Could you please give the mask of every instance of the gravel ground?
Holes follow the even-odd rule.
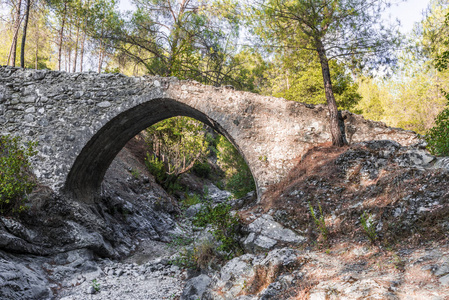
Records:
[[[66,288],[60,291],[56,299],[67,300],[90,299],[103,299],[107,300],[116,299],[125,300],[152,299],[156,300],[165,299],[178,299],[181,294],[185,283],[186,273],[178,267],[170,264],[168,258],[173,254],[174,250],[170,248],[164,243],[152,241],[142,241],[137,252],[132,256],[121,262],[106,260],[99,262],[101,272],[94,274],[79,274],[72,287]]]

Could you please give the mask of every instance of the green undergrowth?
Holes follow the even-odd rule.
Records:
[[[201,196],[197,194],[190,194],[186,193],[184,199],[181,200],[181,207],[185,209],[189,207],[197,204],[202,202]]]
[[[226,202],[213,205],[212,201],[206,201],[203,207],[193,219],[193,224],[196,226],[205,228],[209,225],[211,227],[210,232],[219,243],[217,250],[224,252],[227,259],[230,259],[241,252],[241,249],[238,242],[240,236],[239,233],[240,225],[238,216],[231,211],[231,206]]]
[[[309,201],[308,205],[310,213],[315,224],[324,242],[326,242],[328,238],[329,232],[325,222],[325,216],[320,202],[318,202],[318,209],[319,215]]]
[[[191,225],[202,230],[206,230],[211,234],[213,238],[199,239],[197,240],[184,237],[173,237],[171,246],[177,248],[178,254],[172,263],[181,267],[186,268],[199,270],[207,268],[211,268],[242,254],[242,249],[239,243],[240,235],[240,224],[238,215],[233,212],[231,206],[227,202],[215,204],[207,197],[208,193],[206,188],[204,194],[207,196],[204,198],[197,194],[186,195],[184,200],[181,203],[184,210],[191,206],[199,203],[203,203],[202,207],[192,219]]]
[[[0,136],[0,214],[13,214],[25,210],[25,206],[24,204],[27,199],[29,194],[36,185],[30,170],[31,166],[30,162],[30,158],[36,154],[35,148],[38,143],[29,143],[26,145],[22,145],[21,138],[8,135]]]
[[[360,218],[360,221],[365,234],[371,242],[371,243],[375,243],[375,242],[378,238],[376,231],[375,224],[373,220],[372,216],[364,211]]]
[[[449,108],[446,108],[439,114],[435,120],[435,126],[428,131],[425,137],[425,139],[428,145],[427,147],[430,152],[435,155],[445,156],[449,156]]]

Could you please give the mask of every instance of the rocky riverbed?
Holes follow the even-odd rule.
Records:
[[[102,260],[98,262],[99,271],[92,274],[79,274],[71,286],[61,290],[58,294],[57,299],[71,300],[84,299],[127,299],[131,300],[138,299],[148,299],[152,300],[167,299],[178,299],[181,295],[187,276],[187,272],[174,265],[169,263],[170,256],[173,254],[173,250],[165,243],[146,240],[141,242],[138,249],[135,254],[122,261]]]
[[[275,249],[260,255],[246,254],[229,261],[220,271],[203,274],[188,279],[188,272],[170,264],[168,259],[160,258],[138,263],[134,263],[129,260],[125,262],[115,262],[108,260],[99,262],[99,272],[78,275],[72,286],[60,291],[57,298],[66,300],[91,299],[238,299],[369,299],[449,299],[449,253],[447,247],[437,247],[397,253],[373,247],[344,245],[327,251],[302,251],[290,248]]]

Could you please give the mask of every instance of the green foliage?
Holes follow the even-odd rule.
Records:
[[[389,95],[387,89],[381,89],[381,87],[374,82],[373,78],[367,77],[361,77],[358,82],[358,91],[361,96],[361,100],[357,103],[356,109],[362,112],[364,117],[371,120],[377,121],[381,121],[384,115],[385,115],[384,102],[388,101]]]
[[[180,236],[171,236],[171,242],[169,243],[169,247],[179,250],[181,247],[186,246],[194,242],[194,241],[192,238]]]
[[[449,156],[449,108],[446,108],[438,115],[435,121],[435,126],[429,130],[425,136],[426,142],[427,140],[428,145],[427,147],[432,154],[437,155]]]
[[[211,266],[224,260],[228,260],[241,253],[241,249],[239,243],[239,218],[231,213],[231,206],[226,203],[222,203],[213,205],[210,199],[202,200],[198,194],[192,195],[187,195],[182,205],[186,207],[199,203],[205,203],[202,208],[192,220],[192,225],[204,228],[208,228],[209,232],[213,235],[216,242],[209,240],[202,240],[196,241],[189,238],[179,237],[173,238],[170,246],[175,248],[179,255],[171,262],[181,267],[200,270]],[[207,195],[207,188],[205,192]]]
[[[208,178],[211,172],[211,168],[208,162],[206,161],[204,162],[196,161],[192,169],[193,173],[202,178]]]
[[[164,162],[159,159],[155,156],[151,155],[148,152],[145,161],[146,166],[151,174],[155,176],[156,181],[160,184],[162,184],[166,181],[168,176],[165,171]]]
[[[205,240],[197,244],[193,243],[192,247],[186,247],[181,249],[178,254],[171,262],[171,263],[180,267],[185,268],[196,270],[204,269],[211,266],[216,262],[222,260],[216,251],[215,246],[211,241]]]
[[[171,260],[170,261],[171,264],[178,266],[182,268],[193,269],[195,270],[199,268],[197,263],[196,262],[194,250],[193,248],[185,247],[187,248],[183,248],[179,251],[177,256]]]
[[[175,258],[170,261],[171,264],[176,265],[183,268],[194,269],[198,269],[199,267],[195,258],[195,252],[193,246],[195,241],[191,238],[182,236],[172,236],[171,242],[169,243],[169,247],[175,249],[178,254]],[[188,246],[192,244],[192,248]]]
[[[219,165],[226,170],[226,188],[231,191],[235,198],[240,198],[244,196],[249,192],[255,190],[255,184],[251,172],[244,159],[237,150],[227,139],[222,136],[218,137],[217,147],[218,153],[217,153]]]
[[[176,177],[192,169],[197,162],[204,161],[209,153],[208,148],[208,143],[204,129],[204,125],[200,122],[194,119],[186,117],[174,117],[162,121],[146,129],[147,141],[150,152],[155,158],[149,161],[154,163],[158,173],[157,175],[162,179],[163,175],[159,174],[164,168],[166,175],[173,175]]]
[[[388,60],[391,52],[389,50],[398,44],[398,33],[394,27],[389,28],[378,25],[381,20],[381,14],[389,5],[382,0],[367,1],[363,0],[342,0],[328,1],[324,0],[308,1],[269,0],[252,2],[251,21],[256,24],[254,31],[263,41],[268,44],[267,49],[281,49],[287,53],[291,51],[308,53],[309,60],[318,62],[321,69],[323,88],[329,111],[330,130],[333,145],[340,146],[347,144],[346,138],[340,129],[340,121],[338,117],[338,106],[335,95],[339,93],[343,95],[340,100],[344,103],[341,107],[353,108],[361,98],[357,92],[357,87],[347,83],[346,78],[337,76],[336,82],[332,83],[330,62],[334,59],[344,60],[351,65],[362,65],[371,61],[374,56]],[[299,77],[295,83],[301,91],[311,88],[313,92],[318,93],[315,83],[318,77],[305,73],[306,77]],[[287,81],[287,90],[291,88]]]
[[[104,71],[104,73],[109,74],[115,74],[120,73],[120,69],[117,67],[113,67],[115,68],[106,68]]]
[[[27,28],[25,54],[24,52],[25,66],[27,68],[46,69],[53,68],[55,62],[50,58],[54,57],[54,50],[51,45],[53,38],[52,25],[49,19],[50,14],[46,1],[32,1],[29,14],[29,20]],[[0,46],[0,65],[7,64],[9,54],[15,31],[15,26],[12,25],[16,22],[18,1],[7,1],[2,3],[2,18],[0,18],[0,38],[2,42]],[[17,37],[18,43],[16,61],[17,62],[22,50],[20,46],[20,41],[23,37],[23,30],[19,30]],[[24,13],[25,10],[23,6],[25,1],[22,1],[20,21],[23,23]],[[11,57],[10,65],[14,59]]]
[[[174,117],[160,122],[146,129],[146,140],[149,150],[146,159],[146,165],[148,169],[155,177],[157,182],[170,192],[182,191],[183,189],[177,181],[180,175],[193,169],[203,176],[207,176],[210,170],[208,165],[204,162],[209,154],[208,139],[204,129],[204,125],[200,122],[188,117]]]
[[[420,54],[426,56],[426,58],[430,58],[437,70],[441,72],[447,69],[449,60],[449,41],[448,37],[449,31],[449,8],[446,1],[435,1],[432,4],[426,17],[421,24],[421,29],[420,33],[422,36],[421,44],[422,48]]]
[[[255,190],[255,185],[253,180],[252,175],[249,171],[249,167],[248,169],[237,172],[232,175],[228,178],[226,183],[226,187],[232,194],[234,198],[241,198],[245,196],[250,192]]]
[[[141,175],[138,169],[131,169],[130,174],[131,172],[131,174],[135,179],[139,179],[140,175]]]
[[[445,106],[446,100],[442,94],[439,85],[441,86],[440,79],[430,74],[435,71],[419,72],[421,68],[417,68],[418,74],[412,74],[410,76],[404,76],[400,82],[391,82],[388,86],[393,98],[389,101],[389,105],[385,109],[386,116],[384,118],[390,126],[399,127],[410,130],[414,130],[418,133],[423,134],[428,130],[433,127],[435,119]]]
[[[310,55],[303,51],[298,51],[294,53],[290,53],[286,51],[288,53],[282,53],[278,59],[273,62],[270,71],[273,77],[270,81],[273,95],[277,97],[282,97],[286,99],[311,104],[327,104],[324,88],[321,67],[316,57]],[[360,112],[355,108],[362,96],[358,93],[358,86],[347,72],[344,65],[335,61],[330,61],[329,66],[331,70],[331,76],[333,87],[333,91],[339,110],[349,110],[353,112]]]
[[[157,182],[167,189],[174,190],[178,190],[181,188],[177,184],[177,179],[180,174],[190,171],[203,178],[209,178],[211,175],[211,167],[207,161],[207,157],[212,154],[216,154],[218,159],[218,163],[225,172],[226,180],[226,188],[232,192],[235,197],[239,198],[245,195],[249,192],[255,190],[255,184],[250,171],[245,161],[236,148],[222,136],[218,135],[216,139],[209,134],[203,124],[193,119],[185,117],[178,117],[165,120],[154,125],[146,130],[147,138],[146,138],[149,149],[146,160],[146,164],[149,170],[155,177]]]
[[[163,161],[158,158],[147,153],[147,158],[146,156],[145,163],[147,168],[150,173],[154,175],[157,183],[161,185],[164,189],[170,193],[174,193],[178,191],[182,191],[183,187],[179,184],[177,175],[167,173],[165,165]]]
[[[226,252],[226,259],[230,259],[235,255],[242,251],[238,242],[239,238],[239,220],[238,216],[231,213],[231,206],[227,203],[219,203],[214,206],[210,201],[206,201],[204,206],[194,218],[193,222],[194,226],[205,227],[209,225],[212,227],[211,233],[220,244],[217,248],[217,250]]]
[[[201,197],[197,194],[186,194],[184,199],[181,202],[182,207],[187,208],[191,206],[202,202],[202,201]]]
[[[447,102],[440,88],[449,88],[449,73],[438,73],[437,76],[432,66],[420,66],[420,64],[409,60],[405,57],[401,57],[398,62],[403,66],[398,70],[398,74],[392,78],[383,80],[366,77],[359,80],[359,91],[362,96],[362,100],[359,103],[356,108],[362,111],[365,117],[372,120],[385,122],[388,126],[404,128],[408,130],[412,130],[420,134],[424,134],[435,125],[435,119],[444,108]]]
[[[124,23],[119,26],[113,26],[112,34],[105,38],[104,44],[113,44],[121,61],[126,61],[135,68],[139,67],[144,68],[145,73],[164,76],[175,76],[182,79],[192,79],[210,85],[240,84],[239,75],[241,60],[234,57],[237,47],[240,18],[238,18],[237,1],[222,0],[206,1],[188,1],[156,0],[154,1],[135,1],[136,10],[123,19]]]
[[[96,292],[99,292],[100,290],[100,283],[96,280],[98,279],[93,279],[92,282],[92,286]]]
[[[361,224],[364,231],[366,235],[371,242],[372,243],[374,243],[378,238],[375,227],[375,225],[370,215],[364,211],[360,218]]]
[[[30,173],[30,166],[29,158],[33,156],[37,153],[34,149],[38,143],[30,143],[25,147],[21,146],[21,141],[20,137],[13,137],[9,135],[0,136],[0,214],[8,213],[9,212],[14,213],[22,211],[25,209],[24,203],[27,198],[27,194],[31,192],[35,184]]]
[[[255,93],[268,94],[267,89],[268,82],[267,81],[268,77],[267,73],[271,64],[263,60],[262,55],[253,49],[245,48],[233,57],[235,63],[241,67],[235,68],[230,76],[234,79],[232,83],[237,89],[253,92]]]
[[[381,0],[370,1],[360,0],[343,0],[327,1],[323,0],[307,1],[268,0],[251,2],[250,17],[250,22],[256,25],[251,29],[264,41],[268,43],[268,49],[271,45],[275,49],[281,47],[287,50],[292,49],[296,51],[300,49],[317,53],[325,54],[326,58],[330,60],[334,58],[345,60],[352,65],[361,65],[373,58],[374,54],[378,56],[390,54],[390,49],[398,44],[399,34],[394,25],[388,26],[380,25],[382,14],[388,7],[388,3]]]
[[[317,215],[313,207],[310,202],[308,204],[309,210],[316,226],[324,240],[325,241],[327,240],[329,232],[325,222],[325,217],[322,210],[321,204],[318,201],[319,217]]]
[[[441,72],[447,72],[449,65],[449,39],[446,33],[449,32],[449,15],[448,8],[443,6],[444,9],[438,8],[428,17],[427,24],[427,30],[424,35],[430,42],[431,54],[433,55],[436,68]],[[435,119],[435,126],[427,131],[425,138],[428,144],[427,147],[432,154],[437,155],[449,156],[449,108],[447,107],[442,111],[441,111]],[[445,13],[444,22],[440,21],[441,25],[436,26],[432,23],[435,23],[434,19],[438,19],[438,12],[441,20],[441,15]],[[449,93],[443,90],[442,92],[449,104]]]

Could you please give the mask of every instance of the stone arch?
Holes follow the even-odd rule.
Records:
[[[184,103],[168,98],[158,98],[143,103],[129,109],[121,113],[109,121],[99,130],[92,137],[86,144],[76,158],[68,174],[63,189],[64,192],[78,199],[89,200],[98,194],[104,176],[109,166],[118,153],[125,145],[128,141],[144,129],[165,119],[178,116],[184,116],[193,118],[206,124],[227,138],[236,148],[248,164],[245,154],[241,149],[232,136],[219,124],[200,111]],[[259,192],[257,180],[255,180],[256,188],[256,192]]]
[[[267,187],[282,180],[297,163],[299,158],[310,148],[318,144],[330,141],[326,108],[246,92],[236,91],[231,88],[206,86],[196,82],[153,76],[129,77],[119,74],[73,73],[27,69],[0,66],[0,134],[20,135],[27,141],[38,141],[38,154],[32,162],[34,172],[39,182],[50,187],[57,193],[63,192],[88,195],[97,191],[107,167],[126,142],[141,130],[161,120],[178,115],[190,116],[207,124],[222,134],[233,143],[245,159],[253,175],[259,199]],[[344,111],[346,131],[350,133],[352,142],[377,139],[395,140],[404,145],[417,143],[417,136],[411,132],[390,128],[381,123],[368,121],[359,116]]]

